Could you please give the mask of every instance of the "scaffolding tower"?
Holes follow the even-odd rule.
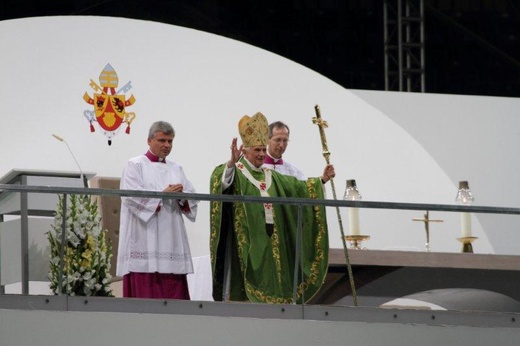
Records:
[[[384,0],[384,26],[385,72],[385,90],[392,91],[425,92],[425,58],[424,35],[424,7],[423,0]]]

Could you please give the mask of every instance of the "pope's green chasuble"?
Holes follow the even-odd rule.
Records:
[[[224,277],[230,285],[226,295],[230,300],[288,304],[293,302],[293,291],[296,237],[297,233],[297,206],[265,203],[219,202],[211,202],[210,219],[211,232],[210,237],[210,245],[213,279],[213,298],[218,301],[223,300]],[[291,197],[317,199],[325,198],[321,178],[310,178],[306,181],[301,181],[265,168],[259,171],[252,169],[243,157],[236,165],[233,182],[226,190],[222,192],[222,180],[226,170],[226,164],[216,167],[211,177],[210,190],[212,194],[227,194],[248,196]],[[298,303],[309,301],[321,287],[327,274],[328,260],[328,234],[325,209],[323,206],[303,206],[302,211],[302,260],[300,264],[297,292]],[[226,255],[229,263],[225,271]]]

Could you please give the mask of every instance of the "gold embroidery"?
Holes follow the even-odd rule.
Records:
[[[256,289],[246,280],[245,279],[246,292],[247,290],[249,296],[254,296],[257,300],[271,304],[290,304],[293,302],[293,298],[287,298],[275,297],[267,295],[266,295],[261,291]]]
[[[271,237],[272,252],[276,267],[276,271],[278,280],[278,284],[281,285],[282,283],[282,270],[280,257],[279,242],[279,234],[276,225],[276,221],[273,226],[274,231]]]
[[[326,229],[326,222],[321,216],[326,214],[324,209],[321,213],[323,207],[315,206],[311,209],[313,209],[314,216],[318,227],[318,232],[314,246],[315,250],[315,255],[313,261],[310,266],[310,273],[303,282],[298,285],[297,292],[297,299],[299,300],[302,296],[303,292],[307,289],[310,284],[316,285],[320,274],[320,264],[325,260],[327,260],[324,255],[322,243],[325,241]],[[318,195],[316,191],[316,179],[308,179],[306,184],[310,199],[317,199]],[[313,297],[307,297],[308,300]],[[325,279],[324,275],[323,282]]]
[[[242,273],[245,273],[246,268],[246,264],[243,260],[244,258],[244,254],[248,252],[248,239],[243,229],[243,225],[245,220],[245,212],[242,204],[236,203],[233,204],[234,216],[234,230],[236,237],[237,244],[240,264]]]
[[[218,245],[218,240],[220,233],[220,219],[221,215],[222,203],[217,201],[212,201],[211,204],[210,221],[211,226],[210,233],[210,251],[211,263],[214,263],[216,254],[216,250]],[[220,177],[215,174],[211,185],[211,194],[217,194],[220,187]]]
[[[301,301],[304,292],[311,287],[323,283],[325,276],[323,276],[322,283],[318,282],[322,276],[321,269],[328,259],[324,247],[327,239],[325,207],[314,206],[309,208],[315,218],[317,229],[317,233],[314,244],[315,253],[309,268],[310,272],[298,286],[296,294],[296,300]],[[237,250],[239,255],[240,266],[243,274],[247,269],[244,260],[248,253],[250,244],[247,235],[244,231],[244,227],[246,219],[246,210],[243,203],[233,203],[234,221],[233,219],[234,232],[237,242]],[[212,262],[216,260],[213,256],[215,255],[220,235],[220,220],[222,217],[222,202],[213,201],[211,204],[211,224],[210,237]],[[293,303],[292,297],[277,297],[267,294],[256,288],[244,277],[244,287],[248,296],[253,301],[259,301],[274,304],[289,304]],[[279,286],[281,285],[282,277],[282,268],[280,255],[279,232],[274,221],[274,228],[271,242],[273,259],[275,262],[275,268]],[[321,189],[321,182],[317,179],[309,179],[306,185],[309,197],[308,198],[314,199],[318,198],[317,189]],[[211,190],[213,194],[221,193],[220,188],[220,177],[215,176],[211,183]],[[233,184],[234,194],[239,195],[243,194],[240,183]],[[239,181],[241,177],[239,175],[234,178]],[[305,297],[306,301],[313,297]]]

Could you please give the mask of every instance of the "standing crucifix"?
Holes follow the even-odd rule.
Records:
[[[425,226],[426,236],[426,248],[427,252],[430,252],[429,237],[429,223],[432,222],[442,222],[445,220],[440,220],[430,219],[429,216],[429,211],[426,211],[423,219],[415,218],[412,219],[412,221],[419,221],[424,222]]]

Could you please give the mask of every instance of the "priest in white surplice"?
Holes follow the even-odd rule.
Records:
[[[123,296],[141,298],[190,299],[186,274],[193,273],[192,260],[183,216],[194,223],[197,212],[197,201],[181,200],[164,198],[122,197],[119,244],[117,266],[117,275],[123,277]],[[135,190],[194,193],[195,189],[185,175],[182,166],[166,158],[170,154],[175,133],[173,127],[167,122],[160,121],[153,123],[149,131],[148,140],[149,149],[147,153],[130,159],[125,166],[121,180],[120,189]]]
[[[282,159],[282,156],[287,148],[289,140],[290,131],[288,126],[284,123],[280,121],[276,121],[269,125],[267,152],[267,154],[265,158],[264,167],[274,170],[281,174],[293,176],[300,180],[305,180],[307,179],[306,175],[293,164]]]

